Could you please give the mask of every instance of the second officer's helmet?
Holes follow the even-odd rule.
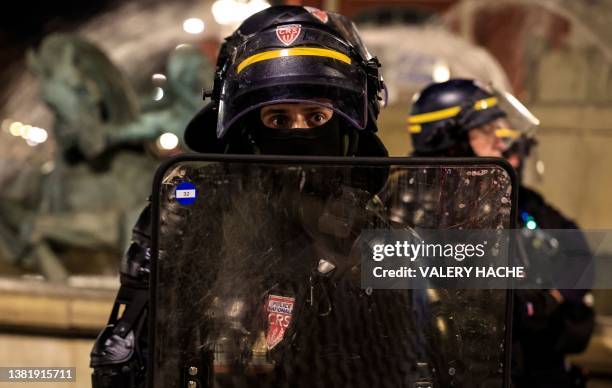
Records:
[[[274,6],[249,17],[222,45],[218,61],[211,103],[191,122],[186,131],[185,138],[187,145],[195,151],[209,152],[209,144],[221,145],[225,152],[250,152],[244,142],[249,140],[249,131],[258,119],[254,113],[265,106],[274,104],[309,103],[332,109],[344,129],[347,143],[345,155],[386,155],[386,150],[375,134],[377,130],[376,121],[383,98],[384,86],[378,69],[380,65],[376,58],[370,55],[361,40],[352,22],[341,15],[301,6]]]
[[[452,79],[445,82],[431,84],[414,96],[411,111],[408,119],[408,130],[411,135],[415,156],[473,156],[468,139],[468,131],[474,128],[480,127],[500,118],[506,118],[510,128],[498,128],[494,134],[505,141],[509,147],[518,140],[532,137],[539,123],[538,119],[534,116],[510,93],[495,89],[490,85],[473,79]]]

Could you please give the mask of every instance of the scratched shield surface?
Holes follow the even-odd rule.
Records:
[[[503,165],[476,159],[451,164],[414,159],[346,160],[273,160],[262,157],[205,157],[171,163],[158,176],[154,205],[158,215],[154,250],[151,353],[149,387],[438,387],[504,387],[508,367],[506,363],[507,293],[503,290],[461,290],[453,289],[391,290],[362,289],[360,281],[360,258],[355,248],[365,230],[429,228],[460,228],[483,229],[510,228],[514,202],[511,176]]]

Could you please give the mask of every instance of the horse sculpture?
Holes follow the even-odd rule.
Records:
[[[145,153],[142,140],[127,142],[122,141],[122,132],[139,120],[139,111],[135,93],[121,72],[99,48],[78,36],[66,34],[53,34],[43,40],[38,50],[28,52],[28,66],[39,79],[42,98],[56,117],[52,130],[56,147],[53,172],[41,177],[43,181],[38,208],[30,209],[2,208],[3,213],[14,213],[2,218],[18,223],[3,229],[19,230],[16,243],[21,249],[13,249],[12,261],[39,272],[52,281],[65,281],[71,271],[90,273],[103,268],[116,268],[116,264],[109,266],[102,262],[116,259],[127,244],[126,240],[138,214],[144,206],[150,193],[151,181],[158,160]]]

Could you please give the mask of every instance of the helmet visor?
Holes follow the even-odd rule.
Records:
[[[515,97],[511,93],[492,87],[488,87],[494,97],[477,102],[481,106],[475,106],[476,109],[487,109],[487,104],[495,106],[504,113],[503,119],[497,120],[497,125],[494,126],[494,132],[497,137],[503,140],[505,144],[509,147],[521,138],[533,138],[540,123],[539,119],[532,113]]]
[[[540,120],[521,103],[518,99],[508,92],[502,91],[496,91],[496,93],[499,103],[501,109],[507,114],[507,118],[514,130],[519,131],[521,135],[525,135],[532,138],[540,123]]]
[[[484,87],[492,96],[478,100],[474,103],[472,114],[480,119],[483,123],[477,125],[473,128],[489,134],[493,138],[497,138],[501,140],[507,149],[511,148],[518,140],[533,138],[540,122],[519,100],[510,93],[492,87],[488,85]]]
[[[268,105],[294,103],[312,104],[331,109],[337,114],[357,129],[365,128],[367,121],[367,114],[365,93],[360,91],[333,85],[300,84],[294,85],[290,84],[265,87],[243,94],[224,104],[224,99],[220,105],[217,135],[220,138],[237,122],[249,113]]]

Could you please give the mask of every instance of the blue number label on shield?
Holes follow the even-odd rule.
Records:
[[[189,182],[182,182],[176,187],[175,192],[175,197],[178,202],[182,205],[191,205],[195,203],[197,196],[197,190],[195,185]]]

